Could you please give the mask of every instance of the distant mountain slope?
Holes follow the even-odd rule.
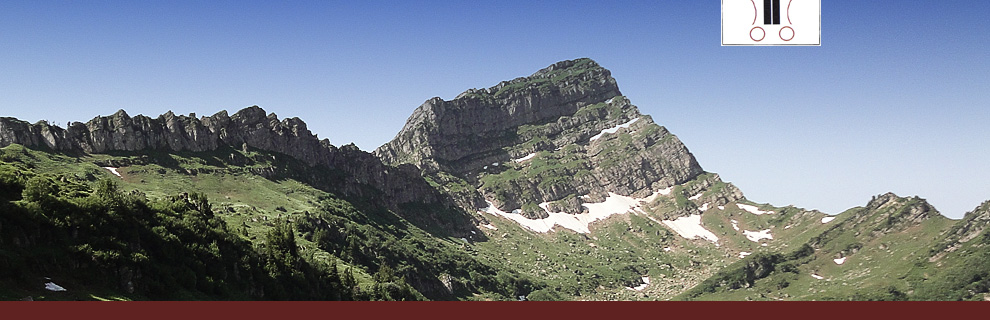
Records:
[[[911,277],[927,264],[932,246],[945,237],[955,223],[940,214],[924,200],[916,197],[905,198],[889,193],[875,197],[864,207],[850,209],[843,213],[822,232],[802,243],[787,250],[754,254],[722,270],[717,274],[679,297],[683,299],[714,300],[770,300],[774,299],[821,300],[889,300],[928,299],[915,293],[918,282]]]

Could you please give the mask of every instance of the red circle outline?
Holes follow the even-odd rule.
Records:
[[[766,34],[765,30],[761,27],[759,26],[755,26],[757,27],[752,28],[749,33],[750,36],[753,41],[758,42],[763,41],[761,40],[765,39]],[[759,30],[763,31],[763,37],[762,37],[758,40],[754,38],[753,39],[752,31],[756,29],[761,29]]]
[[[778,33],[778,36],[784,41],[789,41],[793,39],[796,33],[795,34],[794,29],[789,26],[783,26]],[[785,28],[790,29],[792,33],[792,35],[790,38],[786,39],[783,38],[782,33],[782,32]]]

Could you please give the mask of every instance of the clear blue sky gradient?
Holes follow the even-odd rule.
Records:
[[[823,1],[822,47],[720,47],[720,1],[290,1],[285,4],[269,1],[15,1],[0,2],[0,114],[34,122],[43,118],[62,125],[125,109],[130,113],[156,116],[167,111],[205,115],[257,105],[282,117],[301,117],[313,131],[339,145],[352,142],[369,151],[392,138],[415,107],[434,95],[450,100],[465,89],[486,87],[531,73],[559,60],[590,57],[612,71],[624,95],[685,142],[704,168],[739,186],[752,201],[819,209],[831,214],[866,203],[872,195],[888,192],[925,197],[944,214],[956,219],[990,197],[990,35],[990,1]]]

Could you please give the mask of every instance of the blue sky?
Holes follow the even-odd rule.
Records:
[[[720,47],[720,1],[293,1],[288,4],[266,1],[3,1],[0,5],[0,113],[30,121],[83,121],[124,108],[131,114],[192,113],[203,115],[257,105],[282,117],[301,117],[316,134],[338,145],[353,142],[368,151],[391,139],[414,108],[434,95],[450,100],[465,89],[491,87],[500,81],[525,76],[559,60],[589,57],[611,70],[625,96],[684,141],[704,168],[739,186],[752,201],[819,209],[832,214],[867,202],[872,195],[888,192],[925,197],[947,216],[957,218],[990,197],[990,111],[989,1],[822,1],[822,47]]]

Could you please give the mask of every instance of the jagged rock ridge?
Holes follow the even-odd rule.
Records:
[[[230,116],[225,110],[208,117],[175,115],[171,111],[156,118],[139,115],[131,118],[123,109],[108,117],[97,117],[85,123],[73,122],[65,129],[42,121],[34,124],[8,117],[0,118],[0,147],[15,144],[67,152],[104,153],[116,151],[136,152],[146,150],[187,151],[198,152],[215,150],[226,145],[237,149],[252,148],[285,154],[314,166],[320,165],[343,171],[351,178],[350,183],[344,184],[344,193],[357,196],[372,196],[360,185],[370,185],[382,192],[382,202],[394,208],[399,204],[412,202],[429,203],[441,202],[442,196],[419,176],[419,172],[410,166],[394,167],[383,164],[375,155],[359,150],[355,145],[334,146],[326,139],[320,140],[310,132],[303,121],[294,117],[281,120],[273,113],[267,114],[261,107],[253,106],[241,110]]]

